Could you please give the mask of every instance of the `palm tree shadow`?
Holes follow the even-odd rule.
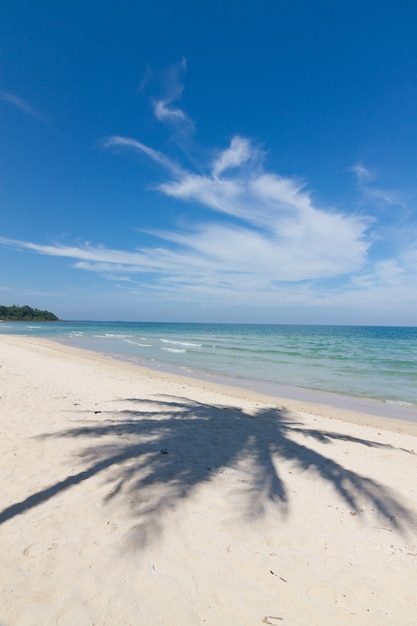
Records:
[[[82,468],[79,473],[68,477],[0,512],[1,523],[96,475],[102,475],[109,490],[105,498],[107,502],[122,496],[137,523],[134,528],[137,543],[144,546],[150,537],[162,532],[166,512],[177,507],[202,484],[238,469],[245,472],[247,479],[241,479],[240,509],[246,517],[259,517],[272,503],[283,517],[289,513],[289,491],[278,469],[280,459],[290,462],[295,469],[315,474],[332,487],[354,514],[361,515],[364,506],[374,509],[376,515],[397,532],[404,533],[416,526],[416,518],[393,491],[368,477],[358,474],[297,440],[300,436],[329,444],[339,439],[370,448],[393,448],[389,445],[321,430],[305,429],[285,409],[263,408],[253,415],[241,409],[203,404],[186,398],[159,396],[153,400],[125,399],[131,408],[116,412],[101,413],[99,420],[58,433],[44,434],[41,438],[69,438],[92,439],[94,444],[84,447],[79,455]]]

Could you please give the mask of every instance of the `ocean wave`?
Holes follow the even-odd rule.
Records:
[[[132,337],[135,335],[129,334],[130,335],[122,334],[116,334],[110,333],[106,333],[104,334],[94,334],[93,336],[96,338],[102,338],[109,339],[107,338],[114,339],[112,338],[120,339],[124,339],[128,337]]]
[[[188,347],[202,347],[202,344],[192,343],[190,342],[176,341],[164,339],[160,339],[161,342],[166,343],[177,345],[180,345]]]
[[[131,344],[135,345],[139,347],[152,347],[152,345],[150,344],[144,344],[133,341],[128,339],[124,339],[125,342]]]
[[[386,400],[385,401],[386,405],[387,404],[399,406],[414,408],[416,407],[416,404],[404,401]]]
[[[188,352],[184,349],[180,349],[168,348],[160,348],[163,350],[168,352],[177,353],[183,353]]]

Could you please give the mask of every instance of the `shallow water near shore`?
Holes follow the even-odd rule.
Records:
[[[0,333],[38,336],[53,339],[66,344],[99,352],[140,365],[278,396],[331,405],[384,416],[417,421],[417,327],[382,327],[334,326],[174,323],[100,322],[60,322],[50,323],[0,322]]]

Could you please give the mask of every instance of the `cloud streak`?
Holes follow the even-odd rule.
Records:
[[[134,139],[117,136],[112,136],[102,142],[102,148],[115,148],[119,147],[132,149],[132,150],[143,153],[155,162],[170,171],[172,175],[180,176],[183,170],[176,164],[162,153],[149,147],[142,143]]]
[[[173,104],[180,100],[184,89],[182,79],[186,70],[186,61],[184,57],[181,62],[171,66],[163,73],[162,80],[164,87],[164,92],[163,96],[152,101],[154,114],[157,120],[167,126],[177,134],[188,134],[194,130],[194,123],[182,109]]]
[[[49,126],[51,125],[47,117],[38,111],[30,105],[23,99],[15,94],[9,93],[11,92],[0,91],[0,100],[10,104],[22,113],[29,116],[34,118],[43,123],[44,125]]]
[[[368,200],[374,200],[379,201],[383,205],[391,205],[407,209],[407,205],[397,192],[392,190],[381,187],[375,184],[375,177],[373,173],[361,163],[356,163],[350,170],[355,176],[357,180],[358,186],[364,198]]]
[[[215,159],[208,163],[206,173],[197,173],[171,161],[165,155],[131,138],[111,137],[104,146],[132,146],[166,169],[170,177],[155,187],[165,196],[194,205],[202,205],[217,215],[216,220],[204,223],[194,222],[180,232],[152,230],[154,235],[164,241],[177,244],[177,249],[173,255],[176,267],[184,265],[192,258],[194,264],[224,272],[242,273],[266,277],[271,281],[298,281],[333,277],[357,270],[364,264],[369,244],[366,239],[367,221],[361,217],[346,215],[339,211],[316,206],[302,182],[264,171],[262,153],[247,139],[236,135],[225,149],[218,151]],[[189,272],[184,266],[182,273],[188,276]]]
[[[133,292],[148,293],[155,301],[199,303],[210,303],[214,306],[222,306],[226,303],[247,308],[284,306],[309,307],[338,307],[345,310],[358,306],[365,307],[379,306],[395,311],[401,302],[406,306],[415,307],[417,288],[417,249],[400,259],[389,259],[366,265],[359,271],[348,275],[335,286],[331,279],[293,279],[298,267],[275,265],[278,253],[272,246],[264,250],[262,237],[258,241],[258,247],[254,246],[251,231],[246,235],[253,248],[248,250],[245,232],[238,232],[239,241],[229,242],[225,246],[218,230],[212,230],[209,234],[202,232],[203,237],[214,237],[215,244],[209,241],[200,242],[193,248],[189,242],[184,243],[185,234],[160,233],[161,238],[172,241],[179,246],[178,252],[163,246],[132,251],[117,250],[87,243],[81,246],[43,245],[30,242],[0,238],[0,244],[49,256],[72,259],[74,269],[97,274],[126,290]],[[216,253],[216,245],[221,252]]]

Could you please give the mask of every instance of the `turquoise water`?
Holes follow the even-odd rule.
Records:
[[[13,323],[0,322],[0,333],[35,335],[51,338],[67,344],[104,353],[142,365],[171,371],[275,394],[339,404],[342,398],[371,400],[417,411],[417,327],[372,327],[233,324],[142,323],[118,322]],[[308,393],[319,394],[312,398]]]

